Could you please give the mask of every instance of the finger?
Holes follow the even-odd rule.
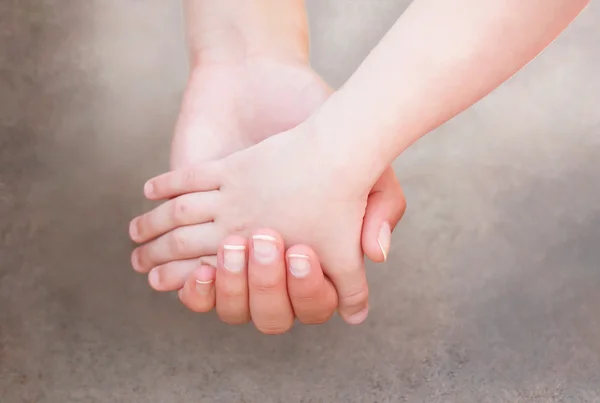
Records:
[[[247,263],[247,242],[245,238],[237,236],[229,236],[224,240],[219,249],[215,288],[216,286],[216,302],[217,314],[222,321],[229,324],[242,324],[247,323],[250,319],[250,314],[248,296]]]
[[[338,310],[341,317],[349,324],[358,324],[363,322],[366,318],[368,314],[368,288],[364,264],[364,260],[360,248],[356,248],[355,256],[349,256],[350,251],[346,251],[346,258],[336,263],[339,264],[335,271],[328,270],[327,266],[322,268],[335,286],[338,296],[339,303]],[[336,254],[339,256],[344,256],[344,254]]]
[[[212,266],[202,265],[193,271],[191,276],[189,276],[184,286],[179,292],[178,294],[181,301],[187,308],[195,312],[208,312],[214,308],[215,304],[215,289],[214,284],[215,274],[215,270]]]
[[[213,220],[215,212],[219,203],[219,192],[213,190],[212,192],[188,193],[167,201],[149,212],[135,218],[130,224],[130,236],[132,240],[138,243],[146,242],[178,227],[183,226],[206,223]]]
[[[186,193],[218,190],[220,186],[219,173],[217,162],[206,162],[193,167],[180,169],[163,174],[148,180],[144,186],[144,193],[146,197],[152,200],[158,200],[172,198]]]
[[[406,209],[406,201],[401,187],[392,168],[389,167],[374,186],[368,199],[365,216],[363,220],[363,226],[361,238],[362,248],[365,254],[374,262],[382,262],[386,260],[389,253],[391,242],[391,234],[393,229],[402,217]]]
[[[155,267],[149,272],[148,279],[150,286],[157,291],[165,292],[166,291],[175,291],[183,288],[185,282],[195,268],[201,265],[208,265],[213,267],[217,267],[217,259],[216,254],[212,256],[205,256],[198,259],[193,259],[174,261]]]
[[[286,282],[286,267],[284,257],[284,244],[279,235],[273,231],[263,229],[253,234],[250,249],[248,269],[248,278],[250,298],[250,310],[253,322],[258,330],[266,334],[279,334],[284,333],[292,327],[294,322],[294,313],[288,296]]]
[[[199,258],[199,264],[202,265],[209,265],[215,268],[217,268],[217,255],[211,255],[209,256],[203,256]]]
[[[213,223],[202,224],[180,227],[161,236],[135,249],[132,254],[131,261],[132,265],[137,272],[147,272],[154,267],[171,261],[191,259],[199,256],[215,254],[218,250],[219,242],[223,235],[220,229]]]
[[[168,291],[175,291],[181,289],[184,285],[187,279],[195,268],[199,266],[198,259],[185,260],[175,261],[154,267],[148,274],[148,280],[150,285],[154,290],[163,292]]]
[[[287,287],[289,296],[295,315],[300,322],[307,324],[319,324],[328,321],[336,310],[338,303],[337,293],[334,286],[327,277],[323,274],[318,257],[312,249],[303,245],[295,245],[287,250]]]

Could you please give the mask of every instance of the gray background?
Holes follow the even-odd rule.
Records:
[[[168,146],[187,72],[178,0],[1,0],[0,15],[0,403],[35,402],[495,402],[600,401],[600,182],[598,178],[600,143],[600,3],[594,2],[573,26],[538,59],[485,100],[418,143],[397,161],[396,168],[408,196],[409,209],[395,236],[388,264],[369,268],[373,311],[366,325],[350,328],[337,319],[321,327],[297,327],[283,337],[263,337],[252,326],[230,327],[219,322],[214,314],[197,315],[187,311],[171,295],[154,293],[129,267],[128,219],[146,208],[140,190],[144,179],[167,169]],[[409,1],[309,0],[315,67],[334,85],[339,86],[403,10]]]

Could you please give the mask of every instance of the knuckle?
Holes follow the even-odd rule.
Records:
[[[233,235],[245,235],[250,227],[248,224],[243,221],[240,221],[230,226],[230,233]]]
[[[286,276],[284,270],[269,270],[265,268],[265,270],[256,270],[257,266],[251,266],[249,269],[249,277],[250,287],[252,291],[260,295],[271,295],[285,293],[287,294]]]
[[[281,281],[270,280],[272,281],[264,281],[259,284],[254,284],[252,287],[252,292],[264,296],[269,296],[281,293],[282,285]]]
[[[311,306],[320,302],[321,293],[321,289],[309,289],[295,290],[291,289],[289,292],[290,298],[294,305],[303,306],[307,306],[307,305]]]
[[[170,238],[171,248],[171,252],[175,255],[179,255],[183,254],[187,251],[188,247],[188,239],[182,231],[173,231]]]
[[[183,185],[186,190],[190,190],[190,189],[195,187],[197,180],[197,175],[195,170],[193,169],[188,169],[183,175]]]
[[[339,296],[340,300],[340,304],[346,309],[353,310],[360,310],[367,306],[369,292],[366,283],[357,288],[352,289],[345,293]]]
[[[218,285],[219,289],[219,294],[221,294],[222,298],[231,299],[233,300],[244,299],[246,298],[246,293],[244,287],[238,284],[229,284],[229,282],[225,282],[225,284]]]
[[[189,213],[189,208],[190,206],[185,199],[180,197],[173,200],[172,211],[171,213],[172,219],[176,225],[182,225],[186,223],[186,218]]]

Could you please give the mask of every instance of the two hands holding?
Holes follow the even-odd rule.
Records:
[[[361,323],[366,317],[368,291],[364,273],[362,250],[374,261],[384,261],[389,250],[391,231],[404,212],[405,204],[401,189],[392,169],[388,168],[366,195],[347,208],[343,205],[352,201],[335,188],[343,176],[325,177],[319,166],[326,164],[326,158],[312,153],[313,140],[307,120],[333,92],[306,62],[296,63],[266,58],[246,61],[243,66],[203,66],[192,72],[174,138],[172,153],[172,172],[150,181],[145,189],[146,197],[155,200],[170,199],[154,210],[132,221],[129,233],[135,242],[149,242],[132,253],[133,266],[138,272],[149,273],[150,286],[159,291],[179,291],[180,300],[194,312],[207,312],[216,307],[219,316],[225,323],[240,324],[252,319],[258,329],[266,333],[286,332],[292,326],[295,318],[304,323],[321,323],[327,321],[339,306],[343,317],[351,323]],[[254,145],[275,134],[286,141]],[[293,161],[299,151],[298,144],[305,145],[304,161]],[[306,137],[306,141],[291,142],[298,136]]]
[[[266,0],[238,1],[186,0],[186,21],[192,68],[173,141],[172,171],[147,181],[143,191],[148,199],[166,201],[130,223],[130,237],[141,245],[131,255],[135,271],[149,274],[150,286],[159,291],[179,291],[180,300],[193,311],[206,312],[216,307],[220,319],[233,325],[251,320],[264,333],[283,333],[292,327],[295,318],[304,323],[324,323],[337,309],[346,323],[360,324],[368,314],[368,294],[363,255],[377,262],[386,260],[392,231],[406,209],[402,191],[390,164],[410,144],[486,95],[533,58],[573,20],[588,1],[555,0],[538,2],[461,0],[462,6],[438,0],[415,0],[340,91],[334,93],[309,66],[306,14],[301,0],[272,1]]]

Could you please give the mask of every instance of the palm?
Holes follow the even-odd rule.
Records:
[[[293,128],[302,122],[325,101],[332,92],[329,86],[308,66],[286,65],[265,61],[244,66],[223,66],[207,67],[194,72],[190,78],[183,102],[173,141],[171,160],[172,170],[212,159],[221,158],[257,143],[272,135]]]
[[[334,91],[307,65],[291,65],[265,60],[237,66],[210,66],[194,71],[187,86],[173,140],[171,155],[171,169],[179,169],[209,160],[219,159],[249,147],[273,135],[292,129],[304,121],[327,100]],[[390,166],[375,185],[367,207],[367,215],[363,229],[363,249],[370,258],[378,261],[382,258],[377,241],[377,232],[382,220],[388,220],[393,227],[403,214],[406,203],[401,188]]]

